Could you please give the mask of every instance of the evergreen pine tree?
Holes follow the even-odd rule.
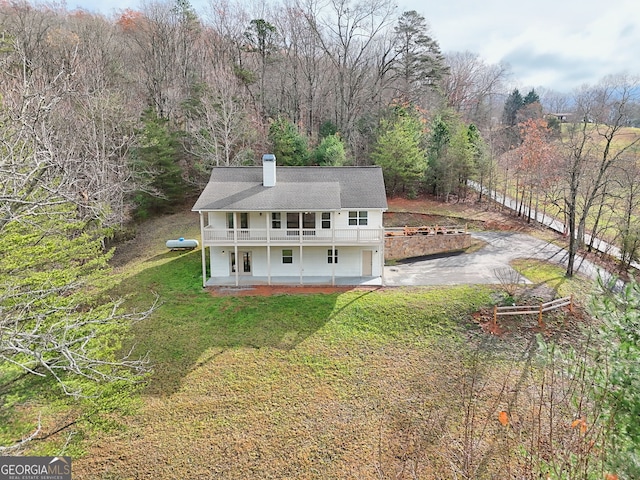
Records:
[[[426,154],[422,147],[423,133],[422,122],[416,113],[400,107],[396,112],[395,118],[383,119],[380,126],[380,132],[371,156],[375,164],[382,167],[387,192],[392,195],[403,192],[411,196],[415,194],[417,185],[423,178],[427,167]]]
[[[309,152],[306,138],[299,133],[294,125],[287,119],[283,117],[278,117],[271,125],[269,129],[269,139],[272,144],[272,150],[276,157],[279,164],[283,165],[296,166],[304,165],[308,164],[309,158]]]
[[[515,126],[517,122],[517,113],[519,109],[523,107],[524,103],[523,97],[520,93],[517,88],[507,97],[505,102],[503,114],[502,123],[507,126]]]
[[[438,43],[428,33],[428,26],[425,18],[414,11],[403,12],[394,30],[397,40],[397,50],[398,55],[395,68],[399,78],[403,81],[404,96],[409,100],[423,92],[425,88],[435,88],[441,78],[449,72]]]
[[[528,94],[523,98],[522,105],[523,106],[525,106],[530,105],[534,103],[540,103],[540,99],[538,94],[536,93],[534,89],[533,89],[528,92]]]
[[[169,130],[168,121],[159,117],[152,109],[147,109],[144,113],[142,119],[143,126],[139,134],[140,141],[138,146],[133,153],[133,168],[140,182],[144,187],[134,196],[137,207],[136,215],[140,218],[145,218],[151,214],[166,211],[184,200],[186,185],[182,176],[182,169],[179,164],[179,144],[175,134]]]
[[[323,138],[311,155],[313,163],[317,165],[325,165],[338,166],[346,164],[346,153],[344,144],[338,134],[333,134]]]

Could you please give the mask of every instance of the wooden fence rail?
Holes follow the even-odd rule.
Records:
[[[538,323],[540,327],[543,327],[542,313],[569,305],[569,311],[573,313],[573,296],[569,296],[542,303],[537,306],[501,306],[503,307],[494,306],[493,324],[496,324],[498,316],[515,315],[538,314]]]

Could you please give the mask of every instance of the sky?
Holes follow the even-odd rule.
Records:
[[[538,0],[534,2],[518,2],[511,0],[397,0],[398,14],[413,9],[423,16],[429,24],[432,37],[437,40],[443,52],[468,51],[479,54],[486,63],[504,63],[510,67],[510,79],[514,87],[524,90],[541,87],[565,94],[586,84],[594,85],[607,75],[623,74],[640,75],[640,9],[634,0]],[[127,7],[135,9],[140,3],[124,0],[67,0],[68,9],[80,8],[108,15]],[[206,4],[206,0],[190,0],[195,9]],[[246,0],[261,3],[261,0]]]
[[[594,85],[607,75],[624,73],[640,76],[640,10],[636,0],[539,0],[535,2],[519,2],[511,0],[490,0],[476,1],[460,0],[430,1],[430,5],[419,6],[420,0],[400,0],[400,10],[414,9],[429,22],[433,36],[439,43],[443,52],[468,50],[479,54],[487,63],[508,63],[512,73],[512,81],[521,87],[542,87],[566,93],[585,84]]]

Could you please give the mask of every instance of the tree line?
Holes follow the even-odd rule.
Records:
[[[623,273],[637,260],[640,252],[639,219],[640,206],[636,193],[640,155],[640,133],[637,128],[640,123],[640,83],[637,77],[619,75],[605,77],[596,86],[585,86],[576,90],[554,115],[544,114],[533,90],[524,99],[517,89],[510,94],[504,105],[502,130],[510,141],[510,147],[495,159],[504,193],[515,197],[518,215],[526,215],[530,221],[540,213],[552,215],[564,224],[569,246],[567,277],[574,274],[576,257],[579,251],[585,249],[591,251],[599,238],[620,249],[620,269]]]
[[[426,149],[428,126],[437,116],[454,130],[473,123],[481,132],[508,72],[504,66],[490,65],[471,52],[442,54],[425,18],[413,10],[398,15],[391,1],[364,2],[334,1],[320,9],[314,1],[265,6],[255,13],[240,3],[212,0],[202,16],[185,0],[142,3],[139,10],[126,9],[109,18],[82,11],[16,1],[0,4],[2,84],[0,88],[3,121],[35,143],[66,175],[58,190],[83,204],[86,214],[97,216],[108,226],[123,226],[133,215],[141,218],[171,207],[202,187],[212,166],[252,165],[267,151],[275,153],[282,165],[366,165],[394,124],[406,120],[403,109],[416,117],[421,149]],[[393,193],[416,188],[407,178],[408,185],[394,183]],[[39,122],[39,132],[24,129]],[[22,141],[5,133],[8,143]]]

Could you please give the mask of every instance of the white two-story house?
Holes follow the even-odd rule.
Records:
[[[383,213],[387,208],[384,182],[380,167],[276,167],[275,155],[263,155],[263,167],[214,167],[208,184],[191,210],[199,212],[201,228],[203,285],[308,284],[381,284],[383,280],[384,249]]]

